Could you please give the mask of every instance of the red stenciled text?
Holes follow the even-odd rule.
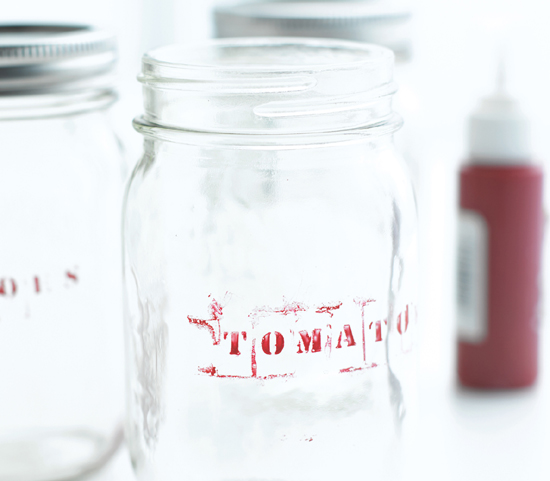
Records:
[[[59,284],[68,289],[79,282],[77,269],[70,269],[65,271],[54,279],[53,276],[46,276],[36,275],[26,278],[0,277],[0,298],[15,298],[24,293],[29,293],[40,296],[43,292],[52,290],[52,284]]]
[[[186,316],[189,323],[208,333],[215,350],[213,354],[218,365],[198,366],[199,373],[217,377],[254,378],[264,379],[293,376],[299,369],[311,370],[316,358],[327,369],[337,369],[341,374],[375,367],[384,362],[385,340],[388,334],[388,319],[372,319],[369,308],[376,300],[357,298],[351,301],[311,306],[298,302],[287,302],[278,307],[259,307],[252,310],[244,321],[226,316],[224,303],[210,297],[206,317]],[[409,328],[410,309],[408,304],[395,318],[393,329],[397,335],[404,337]],[[240,329],[225,329],[232,325],[240,325]],[[223,356],[229,356],[225,362]]]

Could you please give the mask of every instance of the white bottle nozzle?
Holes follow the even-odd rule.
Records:
[[[530,122],[522,112],[516,100],[506,93],[506,70],[504,58],[502,55],[497,67],[496,86],[496,91],[493,95],[483,98],[469,120],[469,144],[470,156],[473,162],[479,164],[523,164],[528,162],[531,156],[530,133]]]

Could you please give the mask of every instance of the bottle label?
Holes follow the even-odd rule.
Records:
[[[459,214],[458,232],[457,279],[457,321],[458,337],[460,341],[475,343],[483,342],[487,335],[487,305],[488,285],[487,278],[488,256],[488,242],[487,225],[485,219],[474,211],[462,209]]]
[[[374,368],[387,362],[386,353],[387,336],[392,335],[399,339],[403,353],[411,350],[411,328],[417,316],[413,304],[404,304],[399,312],[395,312],[393,323],[380,316],[380,310],[376,309],[377,301],[371,298],[353,297],[340,301],[311,305],[297,301],[285,302],[275,306],[257,306],[247,312],[239,308],[231,294],[227,293],[221,300],[210,296],[205,315],[187,315],[188,324],[197,328],[196,334],[202,331],[201,338],[209,341],[203,345],[204,362],[197,367],[197,374],[227,378],[249,378],[270,379],[278,377],[293,377],[302,373],[321,370],[328,372],[345,373]]]

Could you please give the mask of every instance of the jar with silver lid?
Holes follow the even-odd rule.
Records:
[[[1,150],[0,201],[0,372],[0,479],[12,481],[62,480],[89,473],[108,459],[120,442],[119,417],[122,411],[120,355],[122,338],[121,311],[119,233],[123,164],[120,145],[107,119],[107,110],[114,100],[113,71],[116,61],[116,44],[112,35],[84,26],[58,25],[0,25],[0,146]]]
[[[217,38],[251,37],[273,36],[285,37],[331,38],[364,42],[385,46],[393,51],[398,66],[410,60],[412,55],[411,26],[412,15],[410,2],[401,0],[346,1],[339,0],[327,1],[284,1],[279,0],[263,1],[248,1],[218,5],[213,12],[214,31]]]
[[[404,127],[396,134],[396,146],[405,158],[418,194],[422,196],[426,186],[420,187],[422,169],[430,170],[424,165],[422,144],[426,140],[418,120],[423,116],[413,60],[413,14],[411,2],[407,0],[333,1],[296,1],[273,0],[225,4],[217,6],[213,12],[214,34],[218,38],[253,37],[300,37],[344,39],[381,45],[392,50],[395,56],[395,66],[394,75],[398,88],[394,98],[394,106],[404,120]]]
[[[144,154],[133,173],[126,193],[123,226],[127,351],[127,440],[139,481],[259,480],[400,479],[404,465],[403,450],[414,405],[413,346],[416,321],[416,225],[412,187],[393,145],[393,135],[402,122],[391,108],[393,53],[382,47],[345,41],[275,38],[217,40],[205,45],[161,47],[144,56],[142,75],[145,113],[133,123],[144,136]]]

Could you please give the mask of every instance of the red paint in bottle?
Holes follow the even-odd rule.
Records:
[[[500,90],[498,94],[485,100],[481,108],[471,117],[470,132],[472,161],[460,171],[460,201],[461,215],[459,251],[458,306],[459,335],[458,350],[458,376],[462,385],[475,388],[502,389],[525,387],[533,384],[537,378],[539,278],[541,266],[543,227],[543,170],[529,162],[528,122],[521,114],[515,102]]]
[[[483,341],[475,343],[461,341],[458,345],[458,371],[461,383],[467,386],[495,388],[511,388],[531,385],[536,380],[537,370],[539,272],[540,268],[543,224],[542,199],[542,169],[534,166],[473,166],[464,167],[461,173],[460,207],[480,214],[487,224],[488,233],[487,284],[487,335]]]

